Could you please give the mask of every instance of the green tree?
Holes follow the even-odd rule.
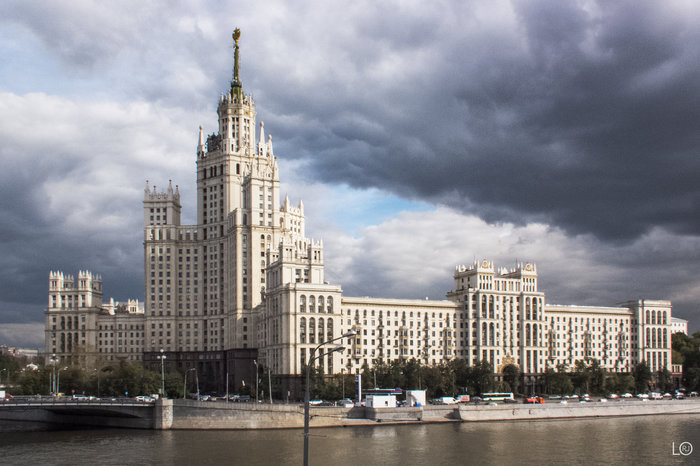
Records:
[[[495,384],[493,370],[491,364],[487,361],[478,361],[471,369],[470,385],[474,390],[470,392],[478,395],[492,391]]]
[[[509,364],[502,368],[503,379],[509,386],[511,392],[515,393],[519,393],[520,371],[518,367],[513,364]]]
[[[666,368],[663,368],[655,373],[656,386],[657,390],[663,393],[673,391],[674,386],[671,374]]]
[[[635,386],[635,380],[633,376],[629,374],[626,374],[618,377],[618,384],[617,388],[614,392],[621,394],[627,393],[633,391]]]
[[[557,371],[550,368],[546,370],[544,376],[546,393],[556,395],[567,395],[572,393],[574,389],[571,377],[566,371],[566,366],[560,366]]]
[[[580,360],[575,363],[575,367],[572,376],[572,381],[575,389],[579,392],[588,393],[590,390],[591,373],[588,370],[588,365],[584,361]]]
[[[644,393],[648,391],[649,383],[651,379],[651,372],[648,366],[645,362],[639,362],[633,369],[632,374],[633,378],[634,376],[635,384],[634,388],[637,393]]]
[[[25,395],[45,395],[49,394],[50,386],[50,379],[51,369],[41,369],[35,370],[24,368],[18,375],[14,390],[14,394]]]

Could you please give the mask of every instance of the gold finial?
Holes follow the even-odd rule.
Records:
[[[238,41],[240,37],[241,33],[239,28],[236,28],[233,33],[232,36],[236,46],[238,46]]]

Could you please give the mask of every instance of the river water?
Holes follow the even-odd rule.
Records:
[[[310,465],[399,465],[484,464],[508,465],[523,464],[700,464],[700,415],[672,415],[573,420],[387,425],[312,429],[310,437]],[[303,434],[301,429],[244,431],[148,431],[132,430],[16,431],[16,426],[0,424],[0,464],[7,465],[238,465],[270,465],[303,464]]]

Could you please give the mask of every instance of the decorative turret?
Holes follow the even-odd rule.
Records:
[[[144,225],[179,225],[180,221],[181,209],[179,187],[177,186],[173,187],[172,182],[170,179],[166,192],[158,192],[155,184],[151,191],[149,182],[147,179],[143,204],[144,208]]]

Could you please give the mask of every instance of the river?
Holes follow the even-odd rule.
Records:
[[[383,425],[365,427],[313,428],[310,437],[310,465],[367,465],[514,464],[700,464],[700,416],[693,415],[630,417],[571,420]],[[17,431],[17,425],[0,424],[0,465],[162,465],[271,465],[302,464],[303,436],[301,429],[242,431],[175,431],[125,430]]]

